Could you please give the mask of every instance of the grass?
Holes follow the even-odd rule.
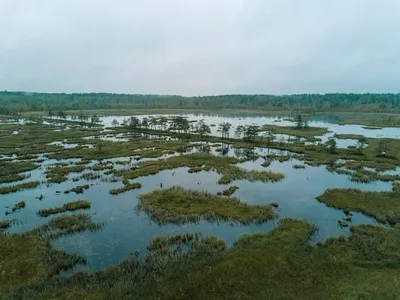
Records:
[[[51,167],[46,170],[46,178],[48,179],[48,183],[61,183],[68,180],[67,176],[71,173],[78,173],[83,171],[87,168],[83,165],[76,165],[74,166],[55,166]]]
[[[400,119],[398,116],[394,117],[392,116],[388,116],[390,117],[383,118],[381,117],[377,119],[366,119],[368,118],[360,119],[351,119],[345,120],[339,123],[341,125],[346,125],[350,124],[363,125],[375,127],[400,127]]]
[[[81,194],[85,191],[83,190],[89,189],[90,186],[87,183],[86,185],[78,186],[69,190],[64,191],[65,194],[70,194],[68,193],[73,192],[77,194]]]
[[[315,140],[315,136],[319,136],[323,135],[328,132],[327,128],[318,127],[298,128],[295,126],[281,126],[269,125],[266,125],[262,126],[261,131],[270,131],[274,133],[275,134],[282,134],[304,138],[308,140]]]
[[[137,182],[135,183],[131,183],[127,184],[120,188],[116,189],[112,189],[108,192],[112,195],[116,195],[133,189],[137,189],[141,188],[141,184]]]
[[[223,195],[225,196],[229,196],[233,194],[233,193],[238,189],[240,188],[236,186],[232,186],[222,192]]]
[[[73,211],[83,209],[90,209],[91,205],[90,201],[84,200],[75,200],[77,201],[68,202],[59,207],[47,209],[42,209],[37,212],[38,215],[42,217],[46,217],[50,215],[64,212],[69,211]]]
[[[325,204],[330,207],[334,207],[340,209],[346,209],[352,211],[360,212],[373,217],[380,222],[384,223],[388,222],[393,225],[400,222],[400,194],[398,189],[398,185],[394,185],[393,191],[376,192],[374,191],[363,191],[356,189],[328,189],[321,195],[317,197],[317,200]]]
[[[97,231],[103,228],[104,224],[102,223],[93,222],[91,218],[87,214],[80,213],[76,214],[63,216],[59,216],[52,219],[46,224],[34,229],[32,232],[46,238],[50,240],[58,238],[65,235],[71,235],[71,234],[88,230],[93,231]]]
[[[21,208],[25,208],[26,204],[25,201],[20,201],[22,202],[19,202],[13,206],[12,210],[13,212],[23,209]]]
[[[264,161],[261,165],[264,167],[269,167],[271,163],[268,161]]]
[[[153,161],[146,161],[138,163],[138,168],[129,170],[122,172],[125,178],[133,179],[143,176],[154,175],[161,171],[171,169],[182,167],[189,167],[189,172],[195,172],[203,170],[210,170],[215,171],[222,176],[218,183],[223,184],[227,184],[235,180],[245,179],[251,181],[260,181],[264,182],[271,181],[278,181],[283,179],[284,175],[280,173],[274,173],[266,171],[249,171],[234,165],[240,161],[239,159],[232,157],[218,157],[208,153],[195,153],[191,154],[170,157],[167,159],[161,159]]]
[[[292,166],[294,167],[292,168],[297,169],[305,169],[305,165],[301,165],[297,164]]]
[[[20,173],[24,172],[31,171],[38,168],[40,166],[35,164],[32,162],[26,161],[18,162],[20,161],[15,161],[9,162],[0,160],[0,183],[3,182],[11,182],[6,180],[8,179],[6,178],[11,178],[17,174]],[[23,180],[21,179],[16,179],[18,180],[14,180],[12,181]],[[20,175],[18,176],[22,176],[24,175]]]
[[[37,181],[30,181],[32,182],[27,182],[14,185],[0,187],[0,194],[7,194],[17,192],[23,190],[29,189],[33,189],[39,186],[41,182]]]
[[[151,219],[161,224],[168,223],[174,223],[197,222],[202,219],[210,221],[230,221],[244,224],[265,222],[274,218],[274,214],[271,205],[256,205],[252,206],[242,202],[237,198],[227,198],[206,192],[191,190],[186,190],[180,187],[174,187],[167,189],[162,189],[139,195],[139,200],[138,209],[144,211],[149,215]]]
[[[61,250],[54,249],[51,244],[51,239],[57,238],[67,234],[88,229],[91,230],[98,229],[101,225],[97,223],[93,223],[89,217],[85,215],[73,215],[71,216],[54,218],[47,224],[40,226],[22,234],[0,234],[0,291],[1,299],[4,299],[5,293],[11,290],[27,284],[35,284],[39,282],[48,282],[48,280],[64,270],[68,270],[77,264],[85,264],[85,259],[75,254],[69,254]]]
[[[0,183],[9,183],[19,181],[21,181],[28,177],[27,176],[22,174],[10,174],[12,175],[0,176]]]
[[[9,228],[11,226],[11,222],[8,220],[2,220],[4,221],[0,221],[0,230],[3,230]]]
[[[400,230],[367,225],[352,226],[349,238],[343,236],[329,239],[316,245],[310,245],[309,241],[316,230],[315,226],[305,221],[290,219],[281,219],[275,228],[265,233],[245,234],[235,241],[232,247],[227,247],[224,241],[214,237],[202,237],[198,234],[185,234],[176,236],[156,237],[149,243],[147,253],[141,262],[135,253],[119,264],[106,270],[60,278],[51,278],[16,289],[7,295],[5,299],[38,300],[75,298],[80,299],[216,299],[297,299],[301,300],[334,299],[399,299],[400,288],[398,282],[400,251]]]

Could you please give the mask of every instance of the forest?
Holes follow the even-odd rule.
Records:
[[[330,94],[269,95],[229,95],[188,97],[173,95],[116,94],[104,93],[75,93],[71,94],[61,93],[42,93],[14,92],[2,91],[0,95],[0,114],[8,115],[32,111],[86,110],[97,109],[221,109],[236,109],[276,111],[288,111],[299,110],[310,113],[317,112],[371,112],[375,113],[382,112],[400,112],[400,94],[344,94],[340,93]]]

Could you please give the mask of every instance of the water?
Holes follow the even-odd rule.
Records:
[[[92,216],[94,221],[105,222],[105,228],[97,233],[85,232],[54,241],[54,247],[65,249],[70,252],[75,252],[87,258],[87,265],[75,268],[75,270],[97,270],[119,262],[134,250],[138,250],[143,254],[149,241],[157,235],[168,235],[189,232],[200,232],[204,235],[216,235],[226,240],[229,245],[243,233],[264,232],[276,226],[277,219],[260,225],[234,226],[228,222],[212,223],[203,221],[197,224],[173,225],[158,225],[150,220],[144,213],[137,213],[135,209],[138,202],[138,195],[159,188],[161,182],[164,189],[176,185],[189,189],[197,189],[214,193],[219,192],[234,184],[240,188],[233,195],[250,204],[262,204],[274,202],[279,204],[278,220],[287,217],[305,219],[317,225],[319,229],[312,241],[316,242],[332,236],[349,235],[349,229],[340,227],[337,221],[345,216],[342,211],[330,208],[314,199],[329,188],[354,188],[380,191],[392,189],[391,183],[379,182],[364,184],[349,181],[348,176],[330,173],[324,166],[312,167],[307,165],[305,169],[294,169],[293,165],[303,163],[294,159],[285,162],[273,161],[267,169],[262,166],[263,158],[239,164],[243,168],[255,170],[266,170],[285,173],[285,179],[276,183],[249,182],[244,180],[235,181],[228,185],[217,185],[220,175],[213,172],[188,173],[188,168],[181,168],[163,171],[155,175],[134,179],[142,184],[142,189],[133,190],[117,195],[110,195],[109,190],[123,186],[121,180],[115,183],[98,180],[72,182],[72,178],[83,173],[73,173],[69,175],[69,180],[61,184],[43,185],[34,190],[29,190],[7,195],[0,195],[0,213],[10,210],[13,205],[22,200],[26,201],[26,208],[16,213],[1,218],[4,219],[19,219],[23,224],[12,226],[9,232],[22,232],[47,222],[52,217],[44,218],[35,215],[39,209],[60,206],[66,202],[82,199],[91,200],[92,208],[87,211]],[[328,135],[339,133],[362,134],[371,137],[386,137],[399,138],[399,130],[395,128],[386,128],[379,130],[368,130],[356,125],[339,126],[330,122],[310,122],[310,126],[326,127],[331,131]],[[276,122],[277,118],[267,117],[255,117],[229,118],[216,116],[188,115],[188,119],[204,119],[209,125],[228,121],[236,126],[255,123],[259,125],[268,124],[275,124],[280,126],[293,124],[286,121]],[[32,177],[26,180],[44,180],[43,174],[47,166],[56,163],[56,160],[45,160],[39,169],[29,172]],[[354,213],[352,224],[376,224],[376,220],[358,213]],[[88,183],[92,186],[81,195],[63,193],[63,191]],[[259,154],[274,153],[287,156],[291,152],[257,148],[253,151]],[[119,161],[127,161],[131,167],[136,162],[128,157],[108,159],[112,162]],[[245,155],[240,150],[230,147],[227,156]],[[121,122],[124,117],[112,117],[103,117],[104,124],[109,125],[114,118]],[[110,141],[120,142],[122,136],[115,137],[107,136]],[[344,141],[340,146],[346,147],[355,140]],[[115,164],[115,168],[125,168],[129,166]],[[211,151],[216,155],[220,155],[213,146]],[[35,198],[41,195],[46,198],[41,201]],[[212,127],[213,133],[217,136],[216,127]],[[61,143],[65,147],[73,147],[66,143]],[[69,162],[76,162],[80,160],[65,160]],[[389,173],[399,173],[400,169]],[[197,151],[195,147],[192,152]]]

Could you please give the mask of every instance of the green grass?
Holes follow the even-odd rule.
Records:
[[[24,172],[31,171],[38,168],[40,166],[28,161],[23,161],[21,162],[17,161],[9,162],[0,160],[0,183],[3,182],[11,182],[6,180],[8,179],[6,178],[11,178],[17,174],[20,173]],[[12,181],[23,180],[21,179],[16,179],[18,180],[14,180]],[[24,175],[20,175],[18,176],[22,176]]]
[[[213,221],[230,221],[244,224],[265,222],[274,218],[274,213],[270,204],[252,206],[242,202],[237,198],[227,198],[206,192],[191,190],[186,190],[180,187],[173,187],[168,189],[162,189],[139,195],[139,200],[138,209],[144,211],[155,221],[161,224],[168,223],[174,223],[197,222],[202,219]]]
[[[9,228],[11,226],[11,222],[8,220],[2,220],[4,221],[0,221],[0,230],[3,230]]]
[[[295,126],[283,126],[269,125],[266,125],[262,126],[261,131],[271,131],[275,134],[283,134],[291,136],[301,137],[306,139],[309,140],[315,140],[315,137],[323,135],[328,132],[327,128],[318,127],[298,128]]]
[[[10,174],[12,175],[0,176],[0,183],[9,183],[19,181],[21,181],[28,177],[27,176],[22,174]]]
[[[90,209],[91,205],[90,201],[84,200],[75,200],[77,201],[68,202],[59,207],[47,209],[42,209],[37,212],[38,215],[42,217],[46,217],[50,215],[64,212],[69,211],[73,211],[83,209]]]
[[[352,226],[349,239],[343,236],[329,239],[316,245],[310,245],[309,241],[316,230],[315,226],[305,221],[288,219],[278,221],[278,226],[266,233],[246,234],[235,241],[232,247],[227,247],[224,241],[214,237],[202,237],[196,233],[154,238],[148,246],[148,250],[142,262],[138,261],[137,256],[133,255],[117,265],[101,271],[68,277],[48,279],[16,289],[7,295],[6,299],[36,300],[59,299],[76,296],[80,299],[208,299],[283,299],[315,300],[324,299],[399,299],[400,288],[398,281],[400,262],[400,230],[366,225]]]
[[[238,189],[240,188],[236,186],[232,186],[222,192],[223,195],[225,196],[229,196],[233,194],[233,193]]]
[[[0,187],[0,194],[5,194],[17,192],[23,190],[29,189],[33,189],[39,186],[41,182],[37,181],[30,181],[32,182],[27,182],[14,185]]]
[[[292,166],[294,167],[292,168],[297,169],[305,169],[305,165],[301,165],[297,164]]]
[[[170,157],[166,160],[162,159],[157,160],[140,162],[137,169],[130,170],[122,172],[125,178],[133,179],[143,176],[154,175],[161,171],[171,169],[182,167],[189,167],[189,172],[195,172],[203,170],[213,170],[222,176],[218,183],[223,184],[227,184],[235,180],[245,179],[251,181],[260,181],[264,182],[271,181],[278,181],[283,179],[285,175],[278,173],[274,173],[266,171],[248,171],[235,165],[233,165],[241,161],[239,159],[232,157],[219,157],[206,153],[195,153],[191,154]]]
[[[69,194],[69,193],[73,192],[77,194],[81,194],[85,191],[83,190],[89,189],[90,186],[87,183],[86,185],[78,186],[69,190],[64,191],[65,194]]]
[[[317,200],[324,203],[328,206],[340,209],[345,209],[353,211],[360,212],[373,217],[380,222],[384,223],[388,222],[391,224],[395,224],[400,222],[400,195],[398,189],[398,185],[394,185],[393,191],[376,192],[374,191],[363,191],[356,189],[328,189],[321,195],[317,197]]]
[[[52,166],[47,169],[45,173],[49,183],[60,183],[68,180],[67,176],[71,173],[78,173],[83,171],[87,168],[83,165],[76,165],[74,166]]]
[[[120,188],[115,189],[111,189],[109,192],[110,194],[115,195],[126,192],[127,191],[134,189],[138,189],[141,188],[141,184],[137,182],[135,183],[131,183],[127,184]]]
[[[342,125],[353,124],[359,125],[363,125],[377,127],[400,127],[400,119],[398,116],[394,117],[390,116],[385,118],[369,119],[351,119],[343,121],[338,124]]]
[[[19,202],[13,206],[12,210],[13,212],[23,209],[21,208],[25,208],[26,204],[25,201],[20,201],[22,202]]]

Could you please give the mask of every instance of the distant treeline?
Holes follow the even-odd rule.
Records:
[[[11,92],[0,92],[0,114],[12,114],[30,111],[49,111],[103,109],[188,109],[258,109],[276,111],[287,111],[300,110],[304,112],[336,111],[373,112],[400,112],[400,94],[310,94],[288,95],[232,95],[189,97],[170,95],[113,94],[105,93],[84,93],[79,94]]]

